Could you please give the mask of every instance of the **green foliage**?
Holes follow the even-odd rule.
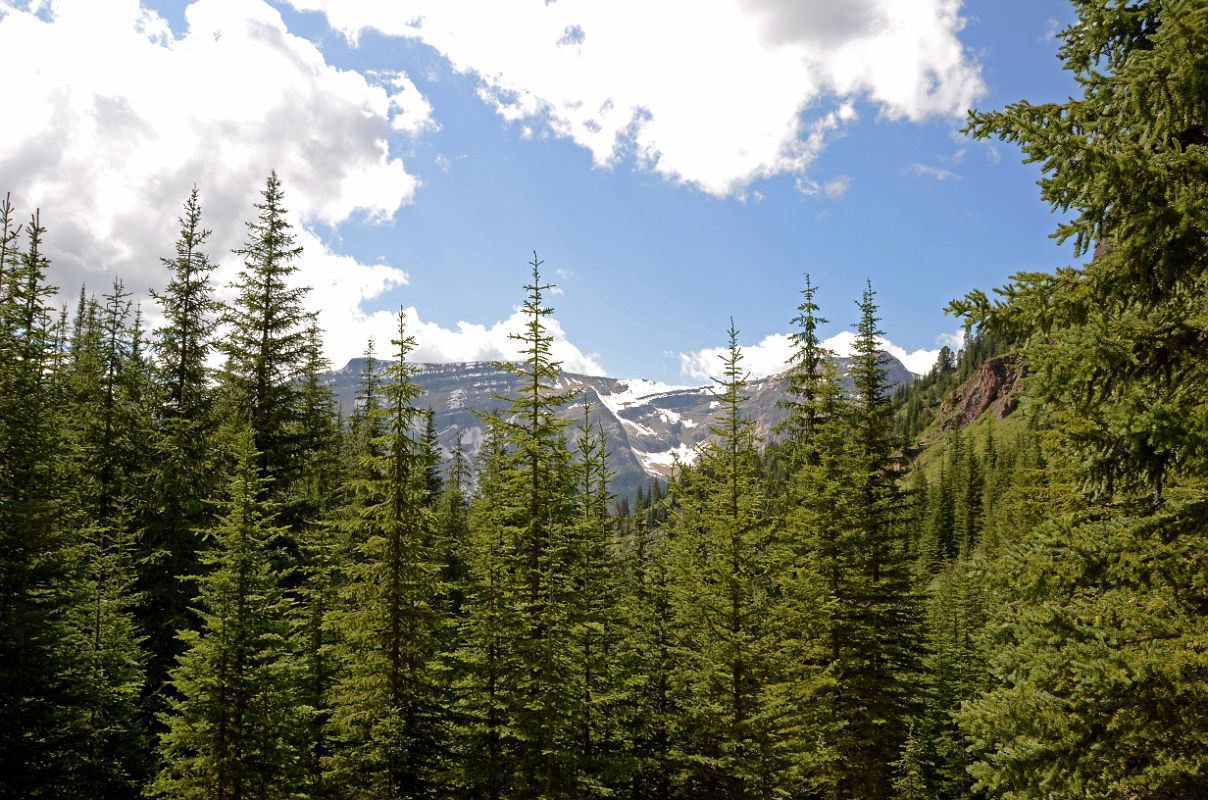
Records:
[[[313,710],[299,704],[303,672],[293,639],[292,607],[270,560],[273,540],[285,533],[274,521],[272,509],[263,499],[264,489],[252,432],[242,433],[220,518],[211,533],[215,543],[203,560],[209,571],[197,579],[200,629],[181,632],[185,650],[171,676],[176,695],[170,702],[159,747],[164,767],[149,788],[153,795],[172,798],[242,797],[271,799],[289,797],[300,782],[301,761],[297,740]]]
[[[55,362],[55,338],[46,301],[56,290],[45,283],[44,230],[36,213],[25,227],[13,223],[14,210],[7,197],[0,209],[0,577],[0,777],[0,790],[6,798],[54,798],[71,795],[74,769],[82,750],[78,724],[82,704],[77,677],[81,664],[73,631],[77,594],[67,553],[71,543],[57,520],[62,490],[63,434],[59,426],[60,393],[49,367]]]
[[[1041,196],[1071,218],[1056,231],[1060,240],[1072,239],[1079,256],[1095,246],[1096,256],[1086,267],[1017,275],[994,302],[978,291],[950,307],[985,328],[1027,341],[1026,351],[1034,373],[1030,388],[1060,423],[1091,487],[1108,492],[1114,489],[1159,490],[1168,478],[1198,474],[1204,462],[1204,407],[1191,387],[1204,384],[1204,365],[1195,348],[1205,335],[1204,242],[1208,213],[1203,200],[1208,173],[1208,145],[1202,132],[1207,79],[1198,55],[1208,37],[1208,8],[1191,0],[1122,4],[1081,1],[1076,22],[1062,34],[1061,57],[1081,87],[1081,95],[1064,103],[1032,104],[1022,100],[1001,111],[972,114],[969,129],[975,135],[1019,143],[1028,160],[1042,165]]]
[[[188,608],[195,588],[186,580],[200,569],[198,531],[212,522],[212,511],[206,501],[216,493],[216,462],[213,438],[217,423],[207,361],[213,348],[213,337],[220,309],[214,298],[210,278],[213,266],[203,248],[211,232],[202,227],[198,192],[195,187],[185,204],[173,258],[160,260],[171,276],[163,292],[152,294],[163,312],[164,324],[155,332],[154,349],[159,366],[157,406],[153,413],[155,428],[149,439],[154,456],[147,485],[147,514],[140,541],[140,585],[147,599],[142,612],[152,653],[148,676],[153,692],[165,691],[167,674],[180,652],[175,631],[197,625]]]
[[[780,527],[770,515],[754,468],[756,444],[752,422],[741,415],[746,383],[736,331],[731,324],[729,349],[715,395],[723,409],[711,443],[705,447],[697,464],[674,484],[678,505],[669,534],[673,572],[670,598],[675,622],[675,646],[680,665],[672,679],[685,732],[676,746],[688,794],[722,797],[780,797],[811,781],[817,744],[812,721],[817,678],[796,652],[805,609],[790,608],[782,586],[790,577],[792,551]]]
[[[850,372],[854,390],[839,429],[823,486],[831,507],[815,518],[818,556],[830,594],[825,636],[834,680],[833,712],[844,724],[834,739],[834,749],[847,770],[838,776],[835,791],[839,797],[884,797],[890,794],[893,773],[889,755],[902,751],[908,724],[920,711],[919,681],[923,648],[919,599],[912,585],[909,541],[904,522],[908,518],[897,481],[897,463],[891,439],[890,419],[873,291],[868,287],[859,303],[860,313]]]
[[[355,548],[344,571],[338,607],[329,616],[328,624],[340,633],[333,647],[340,661],[340,677],[330,692],[332,753],[325,763],[325,783],[336,796],[350,798],[433,797],[440,786],[445,737],[443,685],[435,666],[441,623],[436,603],[440,567],[432,544],[432,516],[426,504],[425,454],[413,435],[422,412],[414,405],[421,391],[412,379],[414,368],[405,361],[414,344],[400,311],[394,363],[388,367],[381,405],[370,404],[368,425],[382,433],[373,442],[361,476],[352,486],[352,497],[339,518]]]
[[[1016,142],[1043,171],[1041,196],[1070,217],[1056,232],[1082,255],[1094,248],[1094,259],[1082,267],[1016,275],[995,301],[977,291],[950,306],[983,328],[1021,341],[1032,371],[1027,390],[1054,430],[1045,452],[1049,471],[1086,489],[1085,498],[1041,510],[1002,495],[987,526],[1002,554],[994,569],[1012,580],[998,589],[1007,600],[986,628],[991,682],[960,714],[961,727],[974,744],[972,772],[990,796],[1055,798],[1098,796],[1188,797],[1204,793],[1205,722],[1198,714],[1202,615],[1195,573],[1201,541],[1205,443],[1204,362],[1198,351],[1206,335],[1204,285],[1208,146],[1202,129],[1208,76],[1201,55],[1208,38],[1208,6],[1186,0],[1127,3],[1078,2],[1076,21],[1062,35],[1061,57],[1080,85],[1080,95],[1062,103],[1020,103],[969,118],[971,133]],[[1023,522],[1015,543],[1002,540],[1008,514]]]
[[[1202,771],[1196,767],[1208,743],[1208,723],[1203,712],[1208,691],[1202,657],[1206,611],[1203,576],[1204,514],[1202,500],[1189,498],[1157,516],[1104,518],[1090,512],[1042,525],[1025,541],[1010,549],[999,564],[1000,578],[993,584],[1007,601],[985,632],[992,688],[965,705],[959,718],[976,758],[970,772],[990,796],[1065,798],[1095,796],[1173,798],[1198,796],[1208,790]]]
[[[257,219],[247,223],[247,241],[236,253],[244,259],[244,267],[232,288],[237,292],[234,304],[227,311],[227,332],[219,347],[227,359],[222,373],[225,413],[252,429],[262,476],[275,478],[274,492],[284,493],[297,472],[300,442],[294,423],[298,410],[299,390],[295,381],[308,355],[307,316],[300,303],[309,289],[290,285],[291,277],[299,270],[296,261],[302,252],[286,216],[283,190],[275,171],[267,179],[257,210]],[[299,520],[290,518],[289,524],[297,524]]]

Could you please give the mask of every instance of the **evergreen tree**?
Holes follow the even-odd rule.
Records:
[[[144,736],[145,719],[140,719],[140,695],[144,687],[143,637],[133,616],[139,598],[135,589],[135,554],[132,547],[139,523],[137,499],[145,493],[147,466],[144,446],[150,436],[149,369],[142,357],[142,337],[139,319],[130,320],[132,304],[120,281],[115,281],[112,293],[105,296],[103,305],[82,295],[80,305],[84,318],[76,322],[71,354],[58,379],[61,402],[55,422],[64,438],[63,486],[56,523],[64,530],[65,555],[73,567],[72,586],[63,588],[73,606],[66,642],[80,660],[75,710],[82,749],[72,782],[80,796],[136,796],[147,769],[150,747]]]
[[[578,521],[571,544],[574,561],[569,565],[573,587],[572,636],[579,642],[578,667],[578,697],[573,709],[579,725],[579,750],[580,772],[578,797],[609,796],[614,787],[621,785],[624,772],[619,734],[619,717],[623,696],[616,659],[622,622],[618,607],[619,593],[611,550],[612,523],[608,511],[612,498],[609,488],[608,450],[607,439],[601,427],[592,425],[589,404],[584,403],[584,418],[577,430],[578,458],[574,466],[577,480]]]
[[[436,606],[439,567],[432,546],[432,513],[426,508],[424,458],[415,430],[422,412],[414,405],[422,390],[413,382],[414,368],[405,361],[415,342],[406,332],[401,311],[394,363],[388,366],[383,408],[372,410],[382,431],[366,466],[367,477],[356,483],[346,522],[359,546],[348,568],[334,622],[340,633],[337,647],[342,658],[342,676],[331,692],[331,727],[335,749],[328,763],[326,783],[345,798],[435,797],[441,781],[440,757],[445,747],[442,683],[434,667],[442,624]]]
[[[50,314],[46,301],[56,291],[44,281],[48,263],[43,250],[45,231],[36,212],[21,230],[11,222],[13,210],[7,199],[0,211],[0,261],[4,282],[0,289],[0,776],[0,796],[7,798],[52,798],[71,791],[72,767],[80,753],[73,723],[76,683],[69,678],[79,667],[67,624],[73,593],[62,531],[56,524],[63,442],[56,423],[59,396],[48,369],[54,359]],[[24,233],[25,248],[20,243],[17,232]]]
[[[298,738],[312,710],[299,704],[303,668],[295,654],[291,605],[269,558],[273,540],[284,533],[274,522],[272,507],[263,501],[264,489],[252,431],[242,433],[221,515],[211,534],[215,545],[203,555],[207,572],[198,578],[200,629],[181,631],[185,650],[171,676],[175,693],[170,702],[160,746],[163,768],[149,790],[153,795],[174,798],[280,798],[292,796],[301,782]]]
[[[300,303],[309,289],[290,285],[301,252],[287,217],[281,184],[274,170],[268,177],[257,208],[257,219],[247,223],[247,241],[235,254],[244,258],[244,266],[233,287],[237,296],[227,315],[228,329],[220,347],[226,357],[222,381],[229,413],[253,431],[261,476],[274,479],[273,492],[283,497],[297,473],[300,440],[293,420],[297,419],[300,392],[296,382],[308,354],[307,317]],[[285,508],[283,521],[292,526],[300,523],[292,509]]]
[[[534,252],[531,281],[525,288],[528,295],[520,310],[527,320],[521,333],[510,335],[518,343],[523,361],[500,365],[521,379],[521,388],[510,401],[509,416],[497,417],[498,435],[508,461],[503,480],[520,497],[516,513],[505,520],[517,545],[512,566],[522,583],[515,597],[520,622],[514,643],[518,672],[515,676],[511,724],[516,738],[514,797],[574,797],[582,776],[577,751],[578,725],[573,716],[578,653],[571,630],[570,612],[574,589],[571,570],[576,554],[570,544],[574,509],[564,422],[557,412],[572,396],[556,390],[561,365],[552,358],[552,339],[544,321],[554,311],[544,305],[544,293],[553,287],[541,281],[540,261]]]
[[[680,504],[673,531],[675,573],[672,597],[677,628],[677,651],[682,663],[676,677],[688,733],[680,743],[688,794],[733,798],[783,796],[810,778],[816,736],[810,722],[812,681],[816,681],[784,638],[781,585],[786,578],[792,551],[768,511],[754,468],[756,448],[753,423],[742,415],[746,383],[736,329],[731,324],[728,351],[715,395],[722,408],[713,443],[707,445],[696,467],[678,482]]]
[[[531,283],[521,310],[527,320],[521,333],[514,334],[524,360],[499,367],[519,377],[520,387],[504,412],[486,417],[492,444],[477,502],[470,508],[473,536],[471,568],[477,577],[465,624],[466,644],[459,659],[468,671],[461,685],[475,695],[464,699],[461,709],[467,720],[462,736],[465,755],[483,762],[464,778],[467,793],[490,797],[547,798],[576,796],[588,775],[582,754],[578,709],[581,650],[574,634],[575,571],[578,560],[573,478],[560,410],[572,397],[556,389],[561,366],[553,360],[546,319],[553,311],[544,305],[544,293],[552,288],[540,280],[541,261],[533,254]]]
[[[162,293],[151,292],[163,311],[164,323],[155,333],[155,349],[159,366],[159,407],[156,412],[157,430],[151,439],[155,465],[146,503],[150,508],[140,543],[140,586],[146,598],[142,613],[152,655],[148,667],[149,689],[162,695],[165,690],[168,673],[180,653],[176,631],[197,626],[189,610],[194,588],[187,579],[198,572],[200,542],[198,531],[212,520],[207,501],[216,493],[213,433],[217,425],[207,365],[220,307],[213,297],[210,275],[214,268],[203,248],[211,232],[201,226],[201,209],[196,186],[186,201],[175,246],[175,258],[160,260],[171,276]],[[161,710],[163,697],[150,704],[155,711]]]
[[[298,595],[299,629],[305,672],[302,700],[304,704],[317,710],[311,719],[303,747],[306,771],[306,790],[313,799],[327,797],[332,793],[325,781],[324,761],[330,755],[328,698],[339,668],[333,651],[337,633],[328,623],[329,614],[336,608],[340,570],[347,561],[338,530],[338,514],[342,479],[339,424],[335,411],[336,400],[331,389],[322,379],[322,373],[330,367],[322,353],[321,332],[313,322],[307,329],[307,354],[302,373],[300,435],[305,443],[293,505],[300,509],[306,523],[298,535],[300,569]]]
[[[425,505],[430,508],[434,508],[442,494],[443,482],[441,472],[443,453],[435,426],[435,413],[430,406],[424,410],[424,429],[419,444],[421,457],[423,461],[423,473],[422,486]]]
[[[817,314],[820,308],[814,300],[817,289],[807,273],[798,313],[792,320],[794,331],[789,335],[793,347],[787,379],[786,391],[789,397],[780,404],[788,413],[779,429],[794,450],[794,467],[804,463],[815,465],[820,461],[818,430],[835,411],[836,395],[833,354],[822,345],[817,330],[828,321]]]
[[[890,419],[874,297],[870,286],[859,303],[860,314],[850,372],[853,388],[845,453],[847,490],[834,508],[841,522],[836,554],[836,609],[831,633],[837,715],[846,723],[836,747],[847,770],[837,784],[838,797],[885,797],[891,793],[893,757],[903,750],[908,726],[919,710],[918,677],[921,671],[922,637],[919,603],[913,589],[902,522],[901,500],[891,437]]]
[[[469,528],[468,511],[470,496],[468,485],[468,469],[462,436],[459,432],[453,450],[448,479],[444,482],[443,493],[436,511],[437,546],[441,549],[437,561],[442,565],[440,576],[441,603],[444,614],[450,621],[457,621],[462,617],[470,579],[468,562]]]
[[[460,634],[461,647],[456,653],[457,673],[455,785],[460,796],[496,800],[512,796],[516,763],[517,740],[512,717],[518,668],[514,638],[521,625],[520,609],[521,587],[515,571],[516,552],[514,539],[507,523],[518,514],[522,498],[508,481],[507,458],[499,438],[488,435],[480,454],[478,491],[468,510],[469,538],[466,554],[471,578]],[[503,424],[496,420],[487,429],[500,430]]]
[[[1075,22],[1062,33],[1061,57],[1081,88],[1065,103],[1016,103],[1001,111],[971,115],[971,133],[1019,143],[1029,161],[1041,163],[1041,196],[1069,216],[1056,233],[1082,254],[1095,247],[1095,258],[1084,267],[1016,275],[995,303],[977,292],[952,307],[994,334],[1021,340],[1032,372],[1026,388],[1053,426],[1056,462],[1065,462],[1087,494],[1070,515],[1049,511],[1050,521],[1018,529],[996,572],[1012,575],[1004,604],[987,630],[991,680],[988,689],[962,712],[961,724],[973,743],[975,778],[990,795],[1055,798],[1097,796],[1191,797],[1208,792],[1201,764],[1208,750],[1208,726],[1202,714],[1208,691],[1199,662],[1206,625],[1195,555],[1204,551],[1205,418],[1201,392],[1207,376],[1198,347],[1204,336],[1206,235],[1203,112],[1206,81],[1201,50],[1208,33],[1208,6],[1188,0],[1131,3],[1079,2]]]
[[[893,765],[895,772],[893,783],[893,800],[928,800],[933,796],[929,791],[923,773],[922,748],[912,729],[907,736],[901,756]]]

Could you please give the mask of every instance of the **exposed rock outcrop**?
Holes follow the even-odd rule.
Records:
[[[1004,355],[991,358],[984,362],[975,374],[942,403],[939,414],[939,426],[942,431],[963,427],[988,412],[998,419],[1003,419],[1015,410],[1022,387],[1024,368],[1023,361],[1016,355]]]

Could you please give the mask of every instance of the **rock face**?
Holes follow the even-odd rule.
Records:
[[[591,422],[602,426],[610,449],[609,464],[613,473],[612,490],[618,497],[628,497],[651,478],[668,476],[675,462],[692,463],[722,410],[710,387],[674,387],[643,380],[631,380],[566,373],[559,378],[558,391],[576,391],[579,396],[559,415],[570,423],[567,430],[573,441],[576,436],[575,427],[583,421],[583,403],[589,404]],[[507,408],[508,398],[522,389],[520,378],[484,362],[417,365],[416,381],[426,394],[421,403],[433,408],[435,427],[446,458],[450,458],[459,435],[472,465],[479,452],[485,431],[479,414]],[[782,375],[749,382],[744,414],[755,421],[757,434],[767,438],[785,414],[776,404],[785,397],[785,382]],[[337,396],[342,413],[350,415],[366,360],[356,357],[343,368],[326,374],[327,381]],[[892,387],[914,378],[898,361],[886,355],[886,378]],[[840,358],[840,374],[845,374],[846,363]]]
[[[981,365],[977,373],[943,402],[940,409],[939,428],[944,431],[969,424],[988,411],[998,419],[1004,418],[1015,410],[1021,390],[1024,371],[1022,362],[1016,355],[1005,355],[991,358]]]

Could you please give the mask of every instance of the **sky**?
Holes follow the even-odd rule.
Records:
[[[888,348],[916,373],[928,370],[940,345],[959,343],[960,321],[944,314],[946,302],[976,288],[991,289],[1021,270],[1050,270],[1073,262],[1072,246],[1051,239],[1060,217],[1038,196],[1036,165],[1023,164],[1016,146],[963,136],[968,109],[994,110],[1016,100],[1061,101],[1078,90],[1058,61],[1059,33],[1074,17],[1067,2],[1043,0],[418,0],[0,0],[0,48],[6,67],[4,124],[0,127],[0,184],[24,218],[38,207],[61,301],[72,306],[81,286],[104,293],[117,277],[139,298],[164,285],[183,202],[197,185],[221,296],[242,265],[236,255],[269,170],[277,171],[302,252],[297,277],[325,331],[327,356],[337,368],[374,341],[387,353],[397,311],[404,308],[420,362],[509,359],[534,252],[549,283],[557,354],[566,370],[694,386],[717,374],[731,318],[753,378],[783,370],[791,325],[806,272],[819,289],[824,335],[840,354],[849,347],[861,292],[872,283]],[[157,308],[146,299],[143,312],[154,325]]]

